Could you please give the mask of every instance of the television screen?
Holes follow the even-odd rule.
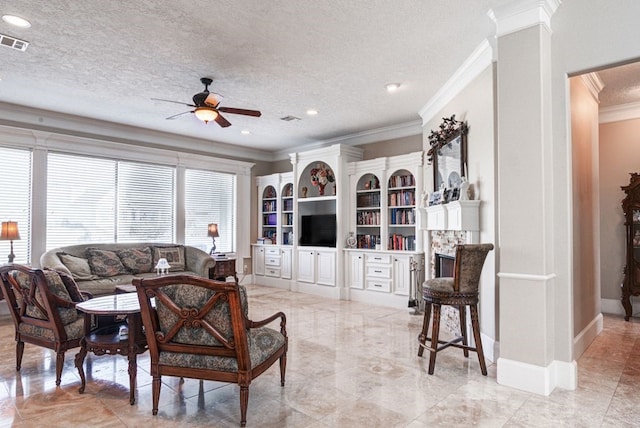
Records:
[[[309,215],[301,217],[301,228],[300,245],[309,246],[336,247],[336,218],[335,214],[324,214],[322,215]]]

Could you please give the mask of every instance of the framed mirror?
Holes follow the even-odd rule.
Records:
[[[432,131],[429,140],[431,148],[427,153],[433,166],[434,192],[447,189],[449,198],[445,198],[454,201],[457,197],[463,177],[466,177],[467,163],[467,153],[466,140],[467,128],[466,123],[455,120],[455,114],[450,118],[443,118],[443,122],[440,126],[438,131]]]

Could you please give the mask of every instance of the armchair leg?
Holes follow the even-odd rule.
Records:
[[[246,415],[248,404],[249,390],[248,386],[241,386],[240,389],[240,396],[241,418],[241,427],[245,427],[246,425]]]
[[[152,413],[153,415],[157,415],[158,411],[158,406],[160,393],[161,381],[161,377],[159,376],[154,376],[152,382]]]
[[[281,382],[281,386],[284,387],[285,385],[286,361],[287,363],[286,354],[285,352],[280,358],[279,361],[280,368]]]
[[[466,348],[469,344],[466,326],[467,322],[466,311],[466,306],[458,306],[459,313],[459,317],[462,339],[463,337],[463,345],[465,346],[463,349],[464,356],[467,358],[469,357],[469,350]]]
[[[441,304],[433,304],[433,311],[432,332],[431,345],[430,356],[428,372],[431,376],[434,372],[436,357],[438,351],[439,337],[440,318],[441,312]]]
[[[478,318],[478,312],[477,305],[470,305],[471,320],[472,326],[475,343],[476,351],[478,355],[482,375],[487,376],[487,370],[483,350],[480,333],[480,330]]]
[[[65,352],[63,351],[59,351],[57,352],[56,361],[56,386],[60,386],[61,382],[61,377],[62,371],[64,364]]]
[[[424,348],[425,343],[426,345],[427,335],[428,329],[431,316],[431,310],[432,304],[429,302],[425,302],[423,325],[421,333],[419,336],[419,342],[420,344],[418,350],[418,356],[421,357],[423,356]]]
[[[21,364],[24,351],[24,342],[20,341],[17,341],[16,346],[16,371],[20,371],[21,367]]]

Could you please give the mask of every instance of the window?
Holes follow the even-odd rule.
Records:
[[[31,171],[32,159],[30,150],[16,149],[0,147],[0,201],[0,221],[17,221],[21,239],[13,242],[13,252],[15,256],[14,263],[29,263],[31,248],[30,244],[31,224]],[[0,241],[0,264],[7,262],[10,251],[10,241]]]
[[[174,202],[175,176],[174,169],[170,167],[73,155],[50,153],[48,157],[47,180],[47,249],[83,243],[148,241],[153,242],[174,242]]]
[[[186,169],[185,174],[185,244],[200,248],[208,252],[212,245],[212,238],[207,236],[208,223],[218,223],[219,236],[216,240],[216,252],[235,252],[235,210],[236,176],[232,174],[200,170]]]

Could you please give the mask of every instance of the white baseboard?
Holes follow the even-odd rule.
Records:
[[[543,367],[504,358],[498,358],[497,365],[497,381],[499,384],[542,395],[547,396],[557,387],[570,390],[575,390],[577,386],[577,364],[575,360],[571,362],[554,361],[549,366]]]
[[[602,298],[601,301],[601,311],[602,313],[618,315],[625,316],[625,312],[620,299],[606,299]],[[631,297],[632,309],[632,316],[640,316],[640,300],[639,300],[633,296]]]
[[[499,342],[481,332],[481,337],[483,348],[483,352],[486,360],[493,362],[497,362],[496,361],[499,356]]]
[[[573,350],[573,356],[574,360],[577,360],[598,335],[603,331],[603,316],[600,312],[574,339]]]

